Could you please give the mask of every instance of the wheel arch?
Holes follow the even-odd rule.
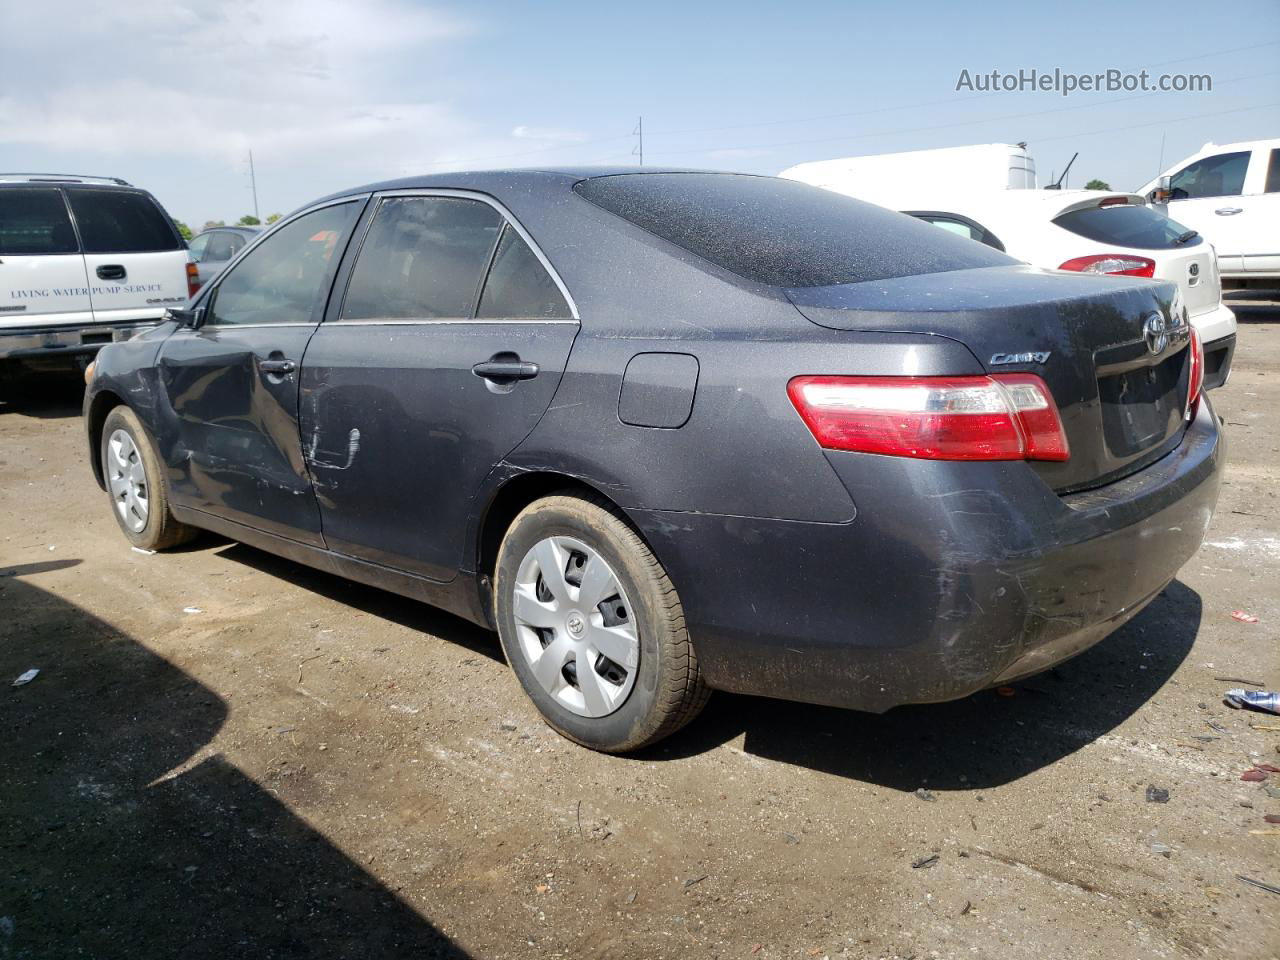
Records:
[[[100,456],[102,431],[107,417],[115,407],[125,405],[125,401],[117,394],[109,389],[103,389],[96,394],[90,402],[85,414],[85,422],[89,447],[91,467],[98,486],[105,490],[105,480]]]
[[[490,497],[478,520],[474,561],[475,577],[481,591],[484,612],[493,626],[492,587],[499,549],[505,534],[519,513],[535,501],[553,494],[577,492],[603,502],[621,517],[661,562],[662,558],[653,545],[616,500],[599,487],[580,477],[552,471],[522,471],[501,483]]]

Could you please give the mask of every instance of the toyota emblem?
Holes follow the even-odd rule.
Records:
[[[1166,321],[1160,313],[1151,313],[1144,322],[1143,335],[1148,349],[1151,354],[1159,354],[1167,347],[1169,340]]]

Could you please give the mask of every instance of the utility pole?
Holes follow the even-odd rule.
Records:
[[[253,201],[254,217],[261,222],[259,212],[258,200],[256,188],[256,179],[254,167],[252,150],[248,150],[249,168]]]
[[[637,125],[633,130],[633,136],[637,136],[638,140],[635,148],[633,148],[632,155],[638,155],[639,161],[639,165],[643,166],[644,149],[643,144],[643,117],[639,116]]]

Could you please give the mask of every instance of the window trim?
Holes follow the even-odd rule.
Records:
[[[295,323],[229,324],[206,323],[204,319],[212,315],[210,309],[219,288],[241,259],[245,257],[268,237],[272,235],[280,228],[314,212],[341,204],[357,203],[361,205],[356,215],[355,227],[360,221],[371,194],[361,193],[326,200],[301,209],[278,221],[250,241],[223,267],[212,281],[202,287],[190,305],[191,311],[200,310],[201,322],[193,330],[229,330],[301,326]],[[321,314],[323,318],[333,294],[334,281],[341,269],[341,261],[356,233],[353,227],[342,252],[334,259],[334,269],[328,278],[328,288]]]
[[[407,188],[377,192],[370,196],[376,203],[373,214],[367,217],[357,244],[354,257],[342,277],[342,289],[337,313],[331,318],[326,311],[321,324],[381,326],[385,325],[536,324],[580,324],[580,315],[575,301],[561,277],[529,233],[504,204],[491,196],[475,191],[450,188]],[[342,319],[341,314],[351,279],[359,262],[359,256],[383,200],[402,197],[413,198],[441,197],[477,200],[493,208],[504,221],[504,229],[509,226],[524,240],[558,288],[570,311],[571,318],[545,319],[532,318],[502,319],[467,317],[463,318],[377,319]],[[499,230],[475,294],[472,311],[476,311],[503,232]]]

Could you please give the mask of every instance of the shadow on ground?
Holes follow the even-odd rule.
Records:
[[[218,552],[218,556],[243,564],[273,577],[277,577],[370,615],[390,621],[408,629],[443,638],[452,643],[505,665],[497,634],[427,604],[318,570],[254,548],[228,541],[226,547]],[[190,548],[207,547],[214,534],[202,533]]]
[[[0,568],[0,770],[0,918],[0,957],[191,958],[458,958],[467,956],[429,922],[217,753],[201,753],[225,721],[228,707],[215,693],[129,637],[22,578],[79,561]],[[35,681],[15,689],[11,680],[30,667],[42,669]]]
[[[903,707],[878,715],[717,692],[702,716],[672,738],[637,756],[645,760],[677,759],[702,753],[744,735],[744,750],[752,755],[897,789],[986,789],[1021,778],[1070,754],[1114,729],[1160,691],[1190,652],[1203,614],[1200,595],[1176,580],[1149,607],[1127,625],[1085,653],[1047,673],[1016,684],[1014,697],[1001,697],[992,690],[950,703]],[[248,547],[232,544],[219,554],[361,610],[503,661],[496,635],[429,606],[304,567]],[[513,681],[510,696],[520,695]]]
[[[77,371],[14,372],[0,363],[0,413],[18,413],[44,419],[62,419],[81,416],[84,390],[83,375]]]
[[[645,759],[671,758],[696,754],[745,734],[744,749],[749,754],[901,790],[913,790],[924,785],[938,790],[988,789],[1020,778],[1067,756],[1115,728],[1158,693],[1190,652],[1203,615],[1200,595],[1176,580],[1138,617],[1087,652],[1049,672],[1016,684],[1011,698],[988,691],[951,703],[900,707],[880,716],[748,697],[716,694],[702,717]],[[1188,733],[1205,732],[1194,727],[1198,720],[1188,717]]]

